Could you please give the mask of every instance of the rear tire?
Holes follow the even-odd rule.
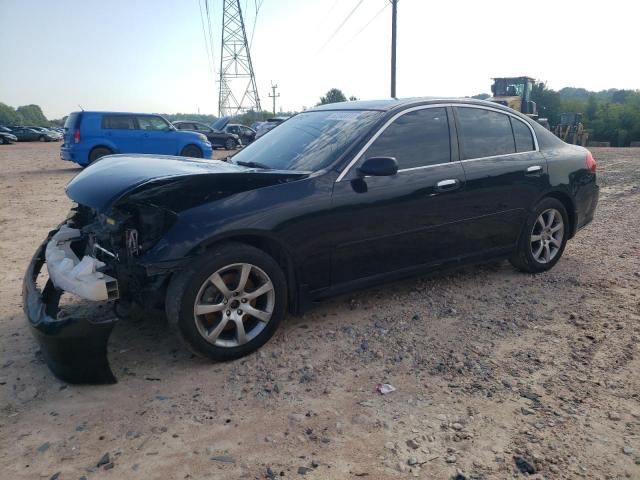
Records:
[[[107,155],[111,155],[113,152],[109,149],[105,147],[97,147],[92,150],[91,151],[89,155],[89,165],[96,161],[102,157]]]
[[[231,138],[230,138],[225,141],[225,149],[228,150],[233,150],[236,148],[237,144],[235,140]]]
[[[169,322],[189,349],[197,355],[219,361],[234,360],[255,351],[270,339],[285,316],[287,298],[285,277],[280,267],[274,259],[261,250],[245,244],[232,242],[219,246],[195,260],[190,266],[173,277],[167,290],[166,301],[166,311]]]
[[[540,273],[551,269],[560,259],[565,248],[569,233],[568,214],[563,204],[559,200],[548,197],[541,200],[530,213],[523,228],[518,244],[517,254],[509,258],[510,263],[518,270],[529,273]]]
[[[194,145],[188,145],[183,148],[181,152],[181,156],[196,158],[203,158],[203,154],[202,150],[198,147]]]
[[[41,135],[38,139],[40,142],[44,142],[47,141],[45,137]]]

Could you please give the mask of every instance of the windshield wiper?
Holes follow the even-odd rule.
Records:
[[[250,161],[245,161],[239,160],[234,162],[238,165],[249,167],[252,168],[270,169],[272,168],[268,166],[258,162]]]

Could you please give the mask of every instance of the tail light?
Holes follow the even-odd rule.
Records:
[[[596,173],[596,169],[597,167],[596,162],[593,157],[591,152],[587,150],[586,163],[586,167],[590,172],[595,174]]]
[[[80,131],[78,130],[76,130],[74,134],[74,142],[77,143],[75,144],[80,143],[81,138],[80,135]]]

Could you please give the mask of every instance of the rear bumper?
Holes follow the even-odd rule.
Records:
[[[60,149],[60,158],[63,160],[71,161],[75,161],[74,155],[71,148],[62,145]]]
[[[588,225],[593,220],[599,199],[599,185],[594,184],[588,194],[581,198],[582,208],[578,210],[577,227],[576,232]]]
[[[40,346],[44,358],[51,371],[64,382],[79,384],[86,383],[97,384],[117,382],[108,362],[107,353],[108,338],[117,322],[116,318],[100,321],[95,321],[89,318],[77,318],[62,316],[58,318],[60,298],[63,292],[55,287],[49,279],[41,293],[36,286],[36,280],[45,262],[45,253],[48,242],[58,230],[53,230],[36,251],[27,269],[23,283],[23,307],[31,331]]]

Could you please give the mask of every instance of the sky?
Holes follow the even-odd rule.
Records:
[[[215,69],[211,68],[201,21],[199,0],[0,0],[0,101],[14,107],[34,103],[40,105],[48,118],[59,118],[77,109],[169,113],[184,112],[218,114],[218,87],[214,72],[219,70],[222,0],[210,0]],[[544,81],[553,89],[571,86],[597,90],[611,88],[640,89],[640,62],[638,58],[640,4],[631,0],[585,1],[532,0],[526,1],[398,0],[397,96],[467,96],[490,91],[491,77],[528,75]],[[387,98],[390,94],[390,64],[391,10],[388,0],[263,0],[256,22],[251,52],[262,108],[271,109],[271,81],[279,86],[276,110],[295,111],[315,105],[326,91],[334,87],[362,99]],[[256,0],[241,0],[248,36],[253,30]]]

